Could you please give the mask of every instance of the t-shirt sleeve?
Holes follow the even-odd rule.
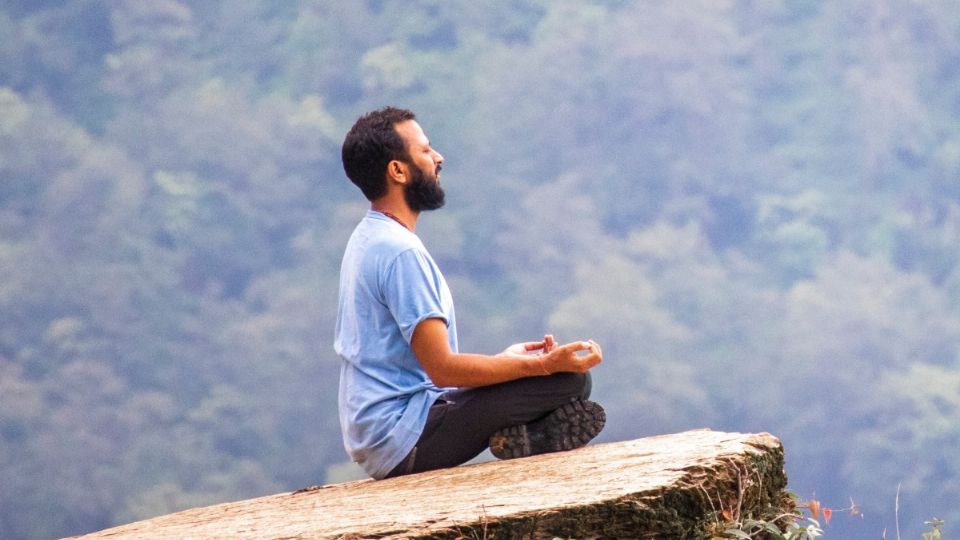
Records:
[[[395,319],[405,340],[410,344],[415,329],[421,321],[431,318],[439,318],[449,325],[447,318],[442,308],[442,278],[434,263],[423,253],[416,249],[408,249],[398,255],[385,274],[381,289],[385,303]]]

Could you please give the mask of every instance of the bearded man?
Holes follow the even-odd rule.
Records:
[[[606,415],[600,405],[588,400],[591,384],[589,370],[603,360],[600,346],[591,340],[559,344],[548,334],[542,340],[513,344],[497,355],[459,353],[453,299],[441,272],[415,232],[420,213],[443,207],[445,195],[439,181],[443,157],[434,149],[411,111],[388,107],[362,115],[345,137],[341,153],[345,173],[370,202],[370,208],[350,236],[341,265],[339,303],[334,347],[341,360],[338,412],[346,451],[371,477],[379,479],[463,464],[490,447],[494,456],[505,459],[576,448],[585,445],[602,430]]]

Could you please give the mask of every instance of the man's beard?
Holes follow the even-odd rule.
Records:
[[[404,190],[405,200],[412,211],[417,212],[433,210],[441,208],[445,202],[445,194],[441,186],[435,173],[430,177],[419,167],[415,163],[409,163],[411,171],[411,180],[406,186]]]

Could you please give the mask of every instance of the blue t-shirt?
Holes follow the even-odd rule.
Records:
[[[417,236],[384,214],[370,210],[354,230],[348,242],[341,266],[339,303],[334,347],[341,360],[339,395],[339,414],[345,448],[352,459],[361,465],[371,477],[382,478],[398,465],[412,449],[422,432],[431,405],[445,390],[434,385],[413,353],[410,344],[416,326],[427,318],[440,318],[446,322],[451,350],[458,351],[456,328],[452,296],[439,269]]]

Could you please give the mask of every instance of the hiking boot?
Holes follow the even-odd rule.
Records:
[[[599,404],[591,401],[578,399],[563,405],[543,418],[532,423],[507,427],[496,432],[489,438],[489,446],[494,456],[500,459],[520,458],[544,453],[569,450],[584,446],[602,430],[606,419],[605,412]]]

